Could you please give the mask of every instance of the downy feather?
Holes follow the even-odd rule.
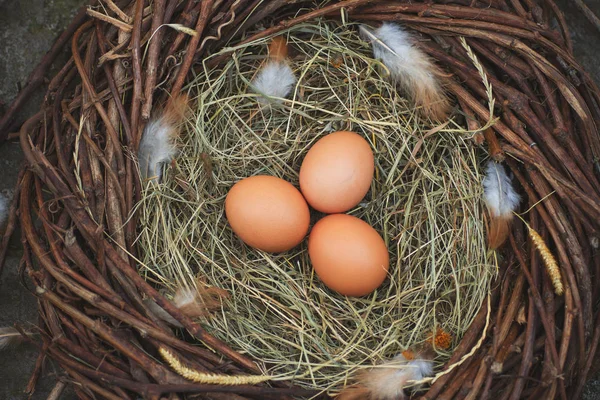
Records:
[[[288,96],[296,82],[296,78],[287,60],[287,44],[284,38],[280,37],[274,38],[269,47],[269,57],[266,63],[262,67],[252,82],[253,89],[261,95],[258,100],[261,105],[266,105],[273,101],[277,101]]]
[[[433,362],[424,358],[416,358],[409,361],[401,354],[388,362],[358,374],[356,384],[345,388],[336,398],[336,400],[402,400],[406,398],[404,390],[409,384],[409,382],[418,381],[426,377],[433,375]]]
[[[384,22],[382,26],[372,31],[366,26],[360,26],[361,35],[372,43],[374,57],[380,60],[389,71],[390,78],[398,84],[420,110],[421,114],[425,117],[440,121],[447,119],[451,108],[449,100],[439,79],[444,75],[440,70],[423,51],[414,45],[414,39],[397,24]]]
[[[520,199],[513,186],[511,180],[502,164],[497,163],[491,160],[487,163],[486,170],[486,175],[483,181],[484,195],[485,202],[490,212],[493,217],[511,217],[513,213],[519,205]]]
[[[205,316],[219,309],[221,306],[223,298],[227,297],[228,295],[227,291],[216,287],[210,287],[199,281],[196,287],[181,287],[176,292],[173,301],[176,306],[186,315],[191,319]]]
[[[186,287],[182,286],[177,289],[173,298],[173,304],[185,315],[190,318],[194,319],[207,316],[221,307],[222,300],[228,296],[227,291],[219,288],[207,286],[202,280],[198,280],[197,287]],[[172,325],[178,327],[183,327],[180,323],[155,302],[151,299],[147,297],[144,301],[148,308],[152,311],[155,316]]]
[[[165,164],[171,161],[177,153],[176,139],[179,136],[180,126],[186,115],[188,99],[184,94],[176,97],[171,98],[164,110],[150,120],[147,124],[142,135],[138,151],[138,157],[141,176],[145,180],[149,180],[160,182]]]
[[[520,199],[514,188],[511,180],[504,167],[500,164],[490,160],[486,167],[486,175],[483,181],[484,195],[484,199],[491,216],[488,228],[488,245],[490,249],[494,250],[500,247],[505,241],[508,236],[513,217],[513,213],[519,205]]]

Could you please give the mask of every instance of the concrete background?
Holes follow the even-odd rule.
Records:
[[[28,75],[52,44],[55,38],[70,22],[78,7],[87,2],[80,0],[0,0],[0,115],[4,110],[3,104],[9,104],[14,99],[20,86],[25,84]],[[0,327],[12,325],[16,322],[24,324],[37,322],[37,300],[20,281],[18,271],[21,254],[19,233],[12,240],[5,268],[0,280]],[[25,346],[15,349],[4,350],[0,355],[0,400],[20,400],[28,397],[23,393],[31,374],[37,357],[36,349]],[[571,1],[563,0],[558,2],[564,11],[572,33],[576,57],[600,84],[600,34],[578,11]],[[0,193],[11,197],[22,159],[18,143],[5,143],[0,148]],[[63,376],[52,362],[46,364],[43,376],[32,399],[46,399],[58,376]],[[583,398],[589,400],[600,399],[600,376],[591,376]],[[38,110],[44,92],[40,90],[19,117],[21,121]],[[586,0],[587,4],[600,16],[600,0]],[[74,399],[72,390],[66,389],[61,399]]]

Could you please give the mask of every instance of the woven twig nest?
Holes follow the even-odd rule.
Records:
[[[253,77],[260,73],[269,40],[261,39],[236,48],[224,64],[202,72],[186,87],[191,109],[178,140],[179,152],[158,186],[155,180],[144,181],[139,216],[140,273],[177,304],[183,293],[192,292],[200,278],[200,294],[207,286],[225,290],[227,297],[214,313],[200,312],[200,321],[208,332],[257,361],[269,376],[318,390],[339,390],[358,372],[428,340],[434,331],[445,332],[456,346],[490,291],[490,284],[498,269],[485,241],[479,150],[472,142],[473,133],[450,121],[430,126],[388,80],[384,69],[380,74],[368,43],[359,39],[357,24],[320,20],[291,27],[284,35],[295,55],[290,58],[291,70],[299,77],[289,100],[264,104],[263,97],[252,90]],[[315,142],[339,130],[354,131],[370,142],[376,157],[375,178],[368,195],[348,213],[367,222],[383,236],[391,257],[388,278],[371,296],[345,297],[327,288],[313,272],[307,240],[287,252],[268,253],[245,246],[233,231],[225,214],[225,200],[234,183],[254,174],[276,176],[298,186],[300,165]],[[436,360],[438,367],[449,359],[453,346],[438,349]],[[313,210],[314,222],[325,216]]]
[[[139,215],[133,212],[142,191],[134,159],[143,128],[152,111],[202,71],[224,65],[231,53],[208,58],[222,50],[271,36],[299,24],[319,18],[375,24],[393,19],[422,36],[418,43],[449,75],[447,88],[457,107],[453,115],[455,123],[476,132],[490,121],[488,91],[466,48],[472,49],[493,88],[498,121],[473,139],[497,161],[505,160],[526,199],[521,215],[528,225],[516,220],[507,244],[495,255],[500,263],[498,279],[438,376],[421,396],[425,399],[476,398],[577,398],[589,371],[600,335],[595,306],[598,299],[597,271],[598,223],[600,215],[600,186],[597,175],[600,140],[595,122],[600,117],[599,89],[573,58],[571,42],[562,15],[552,1],[406,3],[362,0],[309,2],[222,0],[222,1],[102,2],[103,7],[79,15],[55,47],[69,47],[73,57],[51,81],[43,108],[23,125],[19,137],[29,165],[22,172],[14,205],[18,206],[25,251],[23,264],[40,299],[41,351],[58,362],[73,381],[80,398],[159,398],[173,394],[198,394],[207,398],[282,398],[288,396],[310,397],[319,392],[284,382],[259,383],[261,372],[254,361],[208,333],[203,326],[185,316],[139,274],[140,249],[135,245]],[[542,241],[555,256],[565,289],[563,295],[556,296],[538,249]],[[175,332],[148,309],[143,299],[152,299],[185,328]],[[190,371],[219,376],[211,384],[190,382]],[[259,376],[253,384],[240,384],[239,375]],[[196,31],[192,36],[182,26]]]

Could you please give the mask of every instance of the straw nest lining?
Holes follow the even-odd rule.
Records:
[[[355,26],[321,22],[296,26],[286,34],[295,55],[291,64],[299,80],[291,99],[261,111],[249,85],[265,55],[267,41],[263,39],[239,47],[225,66],[198,74],[188,91],[197,96],[192,102],[193,114],[181,139],[181,152],[162,185],[148,184],[139,208],[143,228],[138,240],[145,267],[140,273],[172,294],[177,285],[194,285],[199,275],[207,284],[225,289],[231,294],[219,313],[203,321],[209,331],[238,350],[262,361],[267,374],[293,379],[300,385],[321,389],[340,388],[354,369],[368,366],[426,340],[436,328],[450,332],[456,345],[470,324],[488,292],[495,270],[487,257],[482,218],[480,162],[465,130],[452,121],[430,129],[388,81],[366,43],[357,37]],[[278,176],[298,186],[298,171],[306,151],[320,138],[334,130],[353,130],[367,138],[376,153],[376,174],[368,196],[349,213],[369,222],[384,237],[391,255],[389,279],[373,294],[362,298],[347,298],[329,291],[313,273],[304,243],[286,254],[269,254],[246,247],[232,232],[225,217],[224,202],[228,189],[237,181],[251,175],[264,174]],[[438,363],[446,362],[454,347],[438,351]],[[320,216],[313,212],[313,223]]]

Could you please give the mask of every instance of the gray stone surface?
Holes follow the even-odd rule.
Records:
[[[20,85],[24,85],[28,74],[52,44],[55,37],[69,23],[77,8],[87,2],[80,0],[0,0],[0,102],[10,103],[16,94]],[[19,245],[19,234],[12,241],[5,269],[0,282],[0,326],[6,326],[18,322],[25,324],[37,322],[37,303],[34,296],[20,282],[18,272],[21,251]],[[19,400],[27,398],[23,392],[30,377],[37,355],[33,347],[24,346],[17,349],[10,349],[3,352],[0,359],[0,400]],[[558,3],[566,12],[567,21],[572,30],[576,56],[596,80],[600,84],[600,58],[599,54],[600,33],[593,28],[574,7],[572,1],[562,0]],[[0,193],[11,195],[22,159],[18,144],[6,144],[0,147]],[[42,380],[33,399],[45,399],[52,388],[59,372],[52,363],[47,363]],[[592,377],[584,393],[584,399],[590,400],[600,399],[600,381],[597,377]],[[39,92],[26,110],[19,115],[21,120],[36,111],[44,92]],[[586,0],[587,4],[600,15],[600,0]],[[72,391],[66,391],[61,399],[70,399],[74,396]]]
[[[16,95],[20,86],[25,84],[28,75],[52,45],[57,35],[68,25],[78,8],[88,2],[81,0],[0,0],[0,100],[8,104]],[[36,103],[41,102],[44,93],[40,90],[31,103],[34,109]],[[21,112],[21,118],[27,114]]]
[[[586,70],[592,77],[596,83],[600,84],[600,34],[575,6],[573,0],[558,0],[557,3],[564,11],[566,20],[571,32],[571,37],[573,41],[574,53],[577,60],[584,66]],[[584,3],[600,17],[600,0],[584,0]]]

